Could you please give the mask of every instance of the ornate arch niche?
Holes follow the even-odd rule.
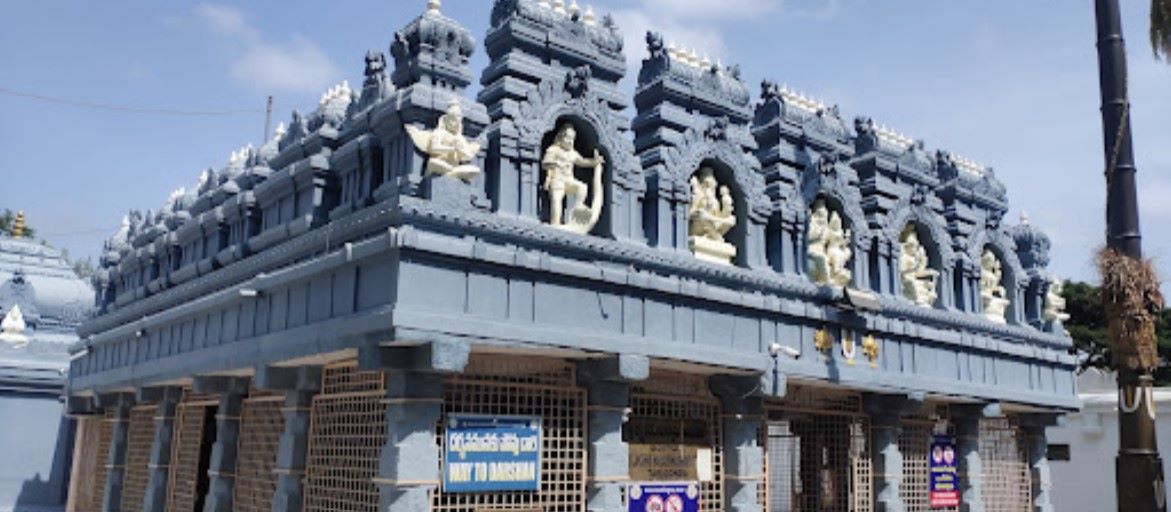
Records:
[[[716,159],[707,159],[688,177],[688,239],[688,248],[696,258],[713,263],[745,265],[744,251],[747,229],[747,207],[744,195],[730,167]]]
[[[737,266],[752,268],[764,267],[764,231],[771,209],[766,193],[764,180],[758,160],[732,140],[729,130],[747,130],[740,126],[729,125],[726,118],[710,120],[707,129],[689,128],[679,145],[666,151],[665,166],[655,197],[648,198],[648,203],[662,201],[672,217],[670,222],[647,227],[668,231],[650,234],[654,239],[678,241],[677,247],[690,243],[690,207],[693,200],[690,185],[690,178],[706,167],[711,168],[718,184],[727,186],[732,197],[736,222],[724,238],[736,248],[736,255],[732,262]],[[654,215],[647,215],[647,220],[654,220]]]
[[[906,221],[895,239],[899,248],[897,262],[898,290],[901,296],[922,307],[932,308],[944,303],[944,294],[950,284],[946,271],[947,266],[941,250],[945,245],[937,241],[938,237],[928,226],[915,220]]]
[[[532,198],[528,208],[522,207],[523,214],[536,216],[542,223],[550,223],[550,199],[545,186],[545,170],[540,162],[562,126],[571,125],[578,134],[573,148],[584,157],[591,158],[595,149],[604,157],[600,198],[602,207],[597,222],[587,233],[597,236],[625,239],[640,238],[641,220],[638,215],[641,210],[637,207],[645,188],[641,166],[634,156],[633,142],[624,136],[629,127],[619,122],[619,118],[606,101],[589,88],[590,72],[587,65],[570,71],[563,80],[545,80],[520,103],[515,125],[523,161],[531,162],[516,170],[521,176],[506,177],[498,174],[489,178],[497,182],[492,188],[507,196],[506,188],[516,185],[523,204],[526,197]],[[592,170],[574,169],[579,181],[593,182]],[[585,202],[593,201],[592,189]],[[499,203],[506,198],[493,198]]]
[[[975,260],[979,264],[980,271],[977,290],[983,317],[995,323],[1017,323],[1016,307],[1019,303],[1019,294],[1016,277],[1020,275],[1007,260],[1012,255],[994,243],[978,244],[980,254]]]
[[[849,287],[855,282],[857,257],[855,240],[859,239],[859,234],[853,231],[853,226],[859,226],[844,213],[840,199],[828,194],[818,194],[809,204],[805,232],[805,270],[810,279],[819,284],[843,287]]]
[[[591,124],[582,118],[574,115],[563,115],[555,121],[551,130],[547,131],[541,139],[538,176],[537,213],[542,222],[552,225],[559,225],[568,230],[574,231],[574,212],[570,211],[574,202],[571,198],[572,190],[566,190],[560,208],[554,208],[552,188],[553,180],[549,169],[544,163],[547,155],[559,142],[559,138],[570,129],[574,137],[573,150],[584,159],[591,160],[600,155],[599,169],[589,165],[583,166],[573,165],[572,172],[574,179],[585,188],[585,193],[576,199],[583,212],[592,212],[596,217],[585,232],[594,236],[613,237],[609,206],[612,202],[611,187],[611,152],[600,143],[598,133]],[[561,222],[556,222],[552,214],[555,209],[561,210]]]

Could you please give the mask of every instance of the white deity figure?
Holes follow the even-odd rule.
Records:
[[[1069,319],[1070,315],[1065,312],[1066,304],[1066,300],[1062,295],[1064,284],[1061,278],[1051,277],[1044,301],[1043,312],[1043,318],[1047,321],[1058,321],[1063,322]]]
[[[1006,322],[1005,313],[1010,301],[1007,297],[1007,292],[1001,283],[1003,275],[1002,270],[1002,265],[999,259],[990,249],[985,249],[981,257],[980,294],[985,317],[994,322],[1002,324]]]
[[[844,228],[841,216],[836,212],[831,212],[824,200],[818,199],[812,206],[807,240],[808,240],[807,256],[811,275],[814,281],[823,284],[830,284],[842,287],[848,286],[852,277],[852,272],[849,268],[849,263],[852,253],[849,244],[851,237],[851,231]]]
[[[925,307],[932,307],[937,297],[937,279],[939,275],[939,271],[929,268],[928,254],[925,247],[921,243],[913,226],[908,226],[901,238],[901,253],[899,261],[902,290],[903,295],[916,304]]]
[[[732,194],[727,186],[718,184],[712,168],[704,167],[690,178],[691,198],[689,209],[689,247],[697,258],[716,263],[731,264],[737,252],[736,247],[724,240],[725,235],[736,223]]]
[[[407,131],[418,150],[427,155],[426,172],[430,175],[454,177],[469,182],[481,172],[477,166],[469,163],[480,152],[480,145],[465,138],[463,134],[463,115],[458,101],[452,101],[443,115],[441,115],[434,130],[423,130],[410,125],[405,126]]]
[[[592,158],[585,158],[575,150],[576,131],[571,124],[564,124],[557,133],[554,142],[546,149],[541,162],[545,175],[543,188],[548,192],[550,215],[549,221],[552,226],[579,234],[588,233],[598,221],[603,203],[602,190],[602,176],[605,160],[599,151],[595,150]],[[594,167],[592,187],[574,177],[574,170],[579,167]],[[584,204],[587,196],[592,197],[592,203],[588,205]]]
[[[28,344],[30,340],[23,334],[26,326],[22,313],[18,305],[14,305],[0,322],[0,342],[11,344],[16,348],[22,348]]]

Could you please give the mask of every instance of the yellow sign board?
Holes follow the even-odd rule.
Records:
[[[673,482],[684,481],[712,481],[713,469],[711,448],[677,444],[638,444],[632,443],[628,445],[629,455],[629,472],[631,481],[644,481],[648,482],[661,481]]]

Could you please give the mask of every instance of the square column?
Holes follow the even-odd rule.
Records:
[[[436,439],[435,426],[443,417],[443,375],[438,373],[405,371],[394,371],[387,374],[386,442],[383,446],[378,475],[374,480],[380,490],[379,510],[386,512],[408,512],[430,510],[430,493],[439,487],[441,477],[439,467],[441,448]]]
[[[759,442],[760,429],[764,426],[763,402],[759,392],[762,382],[759,376],[750,377],[719,375],[710,378],[710,388],[720,398],[722,411],[724,454],[725,502],[727,512],[763,512],[763,504],[759,502],[758,488],[764,480],[764,454]]]
[[[644,356],[620,355],[600,359],[584,361],[578,364],[578,383],[587,390],[589,449],[587,491],[587,510],[591,512],[607,512],[624,510],[622,496],[624,486],[629,482],[629,454],[628,445],[622,438],[622,426],[626,420],[626,412],[629,405],[631,382],[645,380],[649,375],[649,359]]]
[[[121,512],[122,493],[124,485],[125,462],[128,440],[130,410],[134,402],[133,395],[126,393],[115,393],[106,395],[99,395],[98,400],[101,408],[114,410],[112,432],[107,459],[107,476],[103,498],[102,508],[103,512]]]
[[[182,389],[177,387],[166,387],[162,388],[146,388],[138,390],[138,397],[140,401],[157,404],[154,420],[155,426],[155,433],[150,452],[149,477],[144,497],[143,512],[164,512],[167,502],[172,446],[174,435],[174,421],[178,403],[182,397]]]
[[[257,370],[255,384],[258,389],[283,392],[285,397],[282,412],[284,425],[279,442],[274,471],[277,475],[276,487],[271,501],[273,512],[301,512],[304,502],[304,477],[306,468],[310,428],[312,399],[321,389],[322,376],[321,366],[303,367],[262,367]]]
[[[1032,512],[1055,512],[1050,496],[1052,485],[1052,481],[1047,453],[1048,445],[1046,431],[1047,427],[1055,426],[1061,423],[1062,417],[1055,414],[1031,414],[1022,416],[1021,422],[1025,435],[1024,443],[1026,447],[1031,479],[1033,500],[1031,506]]]
[[[212,450],[208,470],[209,484],[203,512],[231,512],[233,508],[233,501],[239,430],[243,401],[250,389],[250,379],[245,377],[198,377],[194,380],[193,389],[199,393],[212,393],[221,395],[216,416],[216,438]]]
[[[907,509],[901,493],[904,471],[904,458],[899,446],[899,439],[903,430],[902,419],[904,415],[912,413],[922,408],[923,400],[921,396],[885,395],[866,395],[864,403],[865,410],[870,417],[873,446],[871,452],[873,468],[873,481],[876,512],[902,512]]]
[[[983,418],[1001,416],[999,403],[986,405],[952,406],[951,412],[956,432],[956,439],[959,463],[958,468],[961,497],[960,512],[984,512],[986,508],[983,496],[983,475],[984,471],[982,457],[979,449],[980,433],[980,422]]]
[[[360,347],[358,356],[359,368],[365,370],[378,370],[386,373],[386,438],[382,449],[378,473],[373,481],[379,488],[379,511],[384,512],[413,512],[430,510],[430,493],[439,487],[441,479],[440,466],[441,448],[436,438],[435,427],[443,417],[443,391],[445,376],[464,371],[470,355],[470,344],[455,340],[445,340],[416,345],[389,344]]]

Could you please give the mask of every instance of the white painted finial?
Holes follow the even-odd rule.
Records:
[[[699,56],[696,50],[693,47],[688,54],[688,62],[694,66],[698,66],[700,62]]]
[[[571,16],[578,14],[581,10],[577,0],[572,0],[568,8],[568,14]]]
[[[592,7],[593,6],[587,5],[583,17],[583,22],[588,26],[595,26],[597,19]]]
[[[712,62],[709,56],[705,54],[702,59],[701,64],[702,67],[706,69],[711,67],[712,63]]]
[[[287,131],[286,125],[281,121],[276,128],[274,134],[273,138],[278,140],[284,136]]]
[[[1022,210],[1020,214],[1020,223],[1023,224],[1029,224],[1030,219],[1028,214],[1027,212]]]
[[[538,6],[542,8],[551,8],[550,0],[538,0]]]
[[[563,15],[567,14],[565,6],[565,0],[553,0],[553,10],[557,13]]]
[[[428,0],[427,5],[427,12],[432,13],[439,13],[441,6],[441,0]]]

